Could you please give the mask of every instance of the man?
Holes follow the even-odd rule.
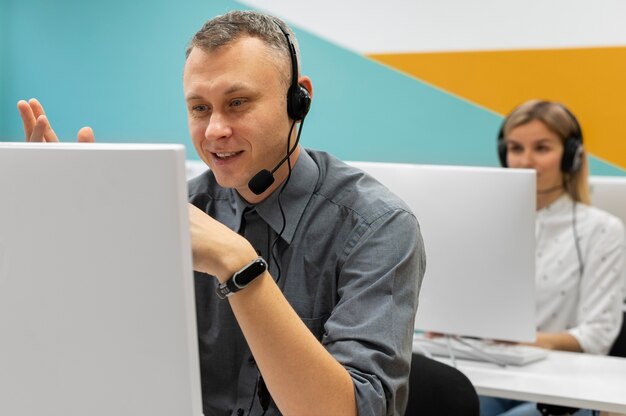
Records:
[[[289,415],[403,415],[407,400],[413,326],[419,288],[424,271],[425,257],[417,221],[403,202],[371,178],[324,153],[300,148],[294,124],[304,122],[312,87],[310,78],[298,75],[296,38],[282,21],[260,13],[235,11],[212,19],[194,36],[188,49],[183,78],[189,128],[196,152],[211,170],[189,183],[190,217],[196,287],[196,297],[204,413],[208,415],[284,414]],[[18,103],[28,141],[57,140],[38,102]],[[248,184],[258,172],[274,168],[273,179],[260,188]],[[93,132],[83,128],[79,133],[79,141],[93,141]],[[286,98],[297,87],[297,104]]]

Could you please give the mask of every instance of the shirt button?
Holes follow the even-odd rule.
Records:
[[[244,409],[240,408],[237,411],[237,416],[243,416],[245,412],[244,413]]]
[[[249,364],[254,365],[255,365],[255,360],[253,356],[251,355],[248,359]]]

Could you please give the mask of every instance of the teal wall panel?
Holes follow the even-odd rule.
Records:
[[[9,27],[10,2],[6,1],[0,0],[0,135],[5,129],[5,125],[8,115],[4,110],[2,106],[7,96],[7,89],[8,81],[6,77],[8,66],[8,46],[10,45],[9,36],[10,32]]]
[[[184,62],[184,50],[189,39],[207,18],[241,6],[231,1],[207,1],[193,0],[182,3],[177,1],[143,2],[112,0],[105,2],[89,2],[74,0],[47,1],[43,0],[9,0],[11,11],[8,27],[11,37],[10,47],[3,51],[2,61],[10,62],[5,75],[5,87],[0,104],[0,113],[5,120],[0,131],[0,140],[22,140],[22,127],[15,105],[18,100],[36,97],[43,103],[58,135],[63,138],[73,140],[78,129],[84,125],[92,126],[100,142],[180,142],[188,146],[188,156],[194,156],[186,129],[186,114],[182,91],[182,70]]]
[[[604,161],[593,156],[589,156],[589,165],[591,174],[595,175],[606,176],[626,176],[626,171],[620,167],[610,163]]]
[[[493,165],[497,162],[494,144],[501,116],[481,108],[364,57],[333,45],[307,33],[298,32],[303,52],[303,71],[313,78],[314,93],[311,115],[303,135],[303,142],[312,147],[330,150],[342,159],[444,164]]]

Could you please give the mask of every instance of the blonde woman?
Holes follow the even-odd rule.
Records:
[[[501,164],[505,167],[535,169],[537,176],[536,256],[535,292],[536,302],[537,337],[533,345],[550,349],[598,354],[607,354],[618,334],[622,323],[622,294],[626,264],[626,234],[623,225],[619,219],[590,205],[588,185],[588,163],[583,144],[582,130],[575,116],[562,104],[540,100],[531,100],[517,107],[506,118],[498,136],[498,151]],[[481,415],[540,415],[537,404],[481,397]],[[573,415],[588,415],[591,411],[571,409]]]

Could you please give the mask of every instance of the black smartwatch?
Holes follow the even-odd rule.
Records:
[[[244,288],[267,270],[268,266],[266,262],[262,257],[258,257],[237,272],[229,279],[225,282],[219,284],[216,288],[216,294],[221,300]]]

